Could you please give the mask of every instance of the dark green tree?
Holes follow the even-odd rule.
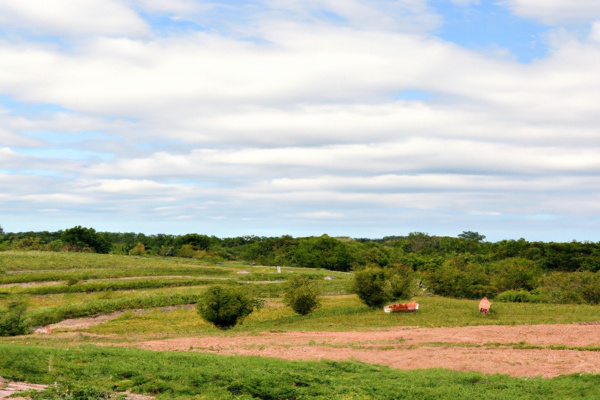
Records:
[[[66,230],[62,233],[61,240],[66,244],[72,246],[75,251],[82,251],[91,250],[97,253],[109,253],[111,245],[109,241],[99,234],[92,228],[86,228],[79,226],[77,226]]]
[[[177,247],[180,247],[184,245],[190,245],[196,250],[202,250],[206,251],[210,249],[212,240],[210,236],[192,233],[178,237],[176,240]]]
[[[490,275],[483,265],[478,261],[477,257],[467,253],[463,254],[457,254],[446,259],[440,267],[432,271],[427,271],[426,275],[427,287],[437,295],[459,298],[478,298],[484,296],[494,296],[497,292],[497,288],[490,284]]]
[[[508,258],[490,263],[488,268],[488,272],[492,286],[496,287],[498,292],[503,292],[509,290],[533,290],[537,285],[537,280],[542,274],[542,270],[533,261],[518,257],[513,258]]]
[[[237,323],[262,306],[262,302],[254,298],[241,289],[216,285],[211,287],[202,295],[197,304],[197,311],[204,320],[214,325],[220,329],[228,329],[234,327]]]
[[[285,283],[283,300],[285,304],[293,309],[297,313],[301,315],[306,315],[320,307],[320,301],[319,297],[320,293],[319,287],[305,275],[301,275],[294,275]]]
[[[341,271],[349,271],[353,263],[353,259],[348,249],[347,244],[338,239],[330,237],[327,234],[322,236],[305,238],[301,239],[295,252],[295,264],[302,267],[311,268],[320,268]]]
[[[387,268],[372,266],[356,272],[354,277],[353,290],[358,296],[367,306],[375,308],[380,307],[394,300],[405,299],[409,299],[412,295],[412,289],[413,275],[411,271],[405,268],[399,266]]]
[[[22,302],[12,302],[9,303],[6,311],[0,313],[0,336],[13,336],[25,334],[28,332],[28,328],[24,321],[23,317],[27,307],[26,303]]]
[[[482,235],[477,232],[469,231],[463,231],[462,233],[457,235],[459,238],[464,239],[472,240],[477,242],[481,242],[485,240],[486,236]]]

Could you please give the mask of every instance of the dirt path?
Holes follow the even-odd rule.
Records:
[[[12,396],[16,393],[28,390],[32,390],[41,391],[47,387],[47,385],[32,384],[12,382],[8,383],[1,382],[3,383],[0,386],[0,399],[9,398],[7,397]],[[11,397],[12,400],[22,400],[26,398],[20,397]]]
[[[226,354],[247,355],[308,360],[357,360],[362,362],[385,365],[400,369],[443,368],[464,371],[475,371],[491,374],[498,373],[521,377],[528,376],[554,377],[562,374],[583,373],[600,373],[600,352],[572,349],[590,346],[600,348],[600,324],[573,324],[565,325],[481,326],[453,328],[435,328],[401,327],[393,329],[369,332],[267,332],[257,335],[242,335],[231,337],[195,337],[143,342],[135,345],[140,348],[159,351],[193,351]],[[551,349],[550,346],[562,346],[568,349]]]

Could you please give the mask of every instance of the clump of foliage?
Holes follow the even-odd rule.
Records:
[[[534,303],[540,301],[539,293],[535,293],[524,290],[508,290],[501,293],[493,299],[497,300],[495,301],[504,302],[529,303]]]
[[[13,336],[25,334],[28,332],[28,327],[25,323],[23,317],[27,307],[26,303],[22,302],[12,302],[9,303],[6,311],[0,313],[0,336]]]
[[[556,272],[543,277],[540,289],[542,298],[544,302],[561,304],[574,303],[595,305],[600,304],[600,272],[583,271],[574,273]]]
[[[62,234],[60,239],[67,245],[68,245],[70,250],[77,251],[90,251],[98,253],[107,253],[110,251],[111,245],[109,241],[92,228],[86,228],[79,226],[78,226],[65,230]]]
[[[195,257],[197,252],[193,247],[191,244],[185,244],[178,250],[177,255],[178,257],[187,258],[193,258]]]
[[[209,288],[200,298],[197,304],[197,311],[204,320],[214,325],[220,329],[228,329],[234,327],[237,323],[262,306],[262,302],[254,298],[238,288],[215,285]]]
[[[303,239],[294,250],[293,260],[296,265],[309,268],[322,268],[330,270],[343,271],[348,271],[351,269],[353,260],[348,247],[345,243],[335,238],[330,237],[326,234],[319,237],[312,237]]]
[[[138,243],[135,247],[128,252],[129,255],[137,256],[141,256],[146,255],[146,249],[144,244],[142,243]]]
[[[315,282],[310,280],[308,276],[299,274],[291,277],[287,282],[285,286],[283,300],[285,304],[293,309],[297,313],[301,315],[306,315],[320,307],[320,298],[319,300],[320,291]]]
[[[40,392],[33,390],[26,394],[33,400],[61,400],[65,399],[74,400],[86,400],[93,399],[104,400],[115,399],[125,400],[127,396],[120,394],[116,394],[106,390],[94,387],[90,387],[86,383],[85,385],[73,383],[66,384],[56,384],[51,386]]]
[[[541,268],[533,261],[518,257],[514,257],[492,262],[488,268],[488,272],[490,276],[490,284],[500,292],[511,290],[523,290],[528,291],[534,289],[537,285],[538,280],[542,274]]]
[[[498,292],[497,288],[490,283],[490,275],[483,264],[478,261],[477,258],[470,254],[458,254],[446,259],[440,267],[434,270],[427,272],[426,277],[428,288],[435,294],[447,297],[468,298],[480,298],[484,296],[490,296]]]
[[[407,269],[399,266],[384,268],[371,266],[356,272],[353,286],[353,290],[366,305],[373,308],[380,307],[393,300],[408,299],[412,296],[413,273]]]

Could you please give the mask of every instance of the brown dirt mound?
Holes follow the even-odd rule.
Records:
[[[452,328],[435,328],[401,327],[388,330],[368,332],[267,332],[256,335],[240,335],[231,337],[201,337],[148,341],[136,344],[140,348],[159,351],[194,351],[235,355],[246,355],[308,360],[354,360],[404,369],[443,368],[462,371],[475,371],[491,374],[498,373],[521,377],[528,376],[554,377],[562,374],[583,373],[600,373],[600,351],[585,350],[586,347],[600,348],[600,336],[597,325],[564,325],[482,326]]]

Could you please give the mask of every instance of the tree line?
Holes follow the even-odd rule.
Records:
[[[51,232],[0,233],[0,250],[79,251],[146,256],[181,257],[204,259],[211,262],[240,261],[264,265],[294,266],[342,271],[356,271],[368,268],[392,269],[412,272],[423,290],[444,296],[474,298],[485,296],[503,296],[512,301],[535,301],[600,303],[600,242],[531,242],[524,239],[489,242],[479,232],[464,231],[455,237],[430,235],[422,232],[414,232],[404,236],[389,236],[378,239],[321,236],[297,237],[286,235],[274,237],[245,236],[226,238],[193,233],[183,235],[99,232],[91,228],[77,226],[63,231]]]

